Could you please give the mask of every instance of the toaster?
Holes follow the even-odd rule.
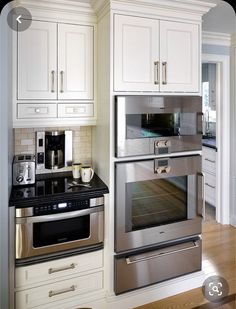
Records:
[[[31,154],[22,154],[20,155],[15,155],[13,161],[13,186],[24,185],[34,184],[35,182],[35,155]]]

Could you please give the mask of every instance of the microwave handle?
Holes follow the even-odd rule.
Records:
[[[23,218],[16,218],[16,222],[17,224],[34,223],[48,222],[61,220],[74,218],[77,217],[88,215],[95,213],[104,211],[104,207],[103,205],[97,207],[75,211],[58,214],[49,215],[35,216]]]
[[[198,112],[197,115],[196,123],[197,133],[198,134],[202,135],[203,133],[202,129],[203,119],[203,115],[205,115],[201,112]]]
[[[197,175],[197,215],[205,219],[205,186],[204,188],[205,182],[205,175],[201,172],[200,171]]]

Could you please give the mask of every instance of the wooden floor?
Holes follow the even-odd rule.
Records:
[[[235,295],[236,291],[236,229],[230,226],[223,226],[214,222],[206,222],[203,227],[203,269],[206,274],[210,276],[213,275],[219,275],[225,278],[229,282],[230,290],[228,300],[224,305],[218,305],[211,303],[204,299],[200,288],[171,297],[136,308],[137,309],[186,309],[195,308],[204,309],[213,308],[232,309],[236,309],[236,299]]]

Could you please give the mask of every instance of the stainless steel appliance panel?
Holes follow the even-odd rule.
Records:
[[[201,234],[202,209],[203,205],[202,191],[203,181],[201,171],[201,157],[197,155],[195,156],[166,158],[140,161],[116,163],[116,183],[115,218],[115,252],[122,252],[156,244],[193,235]],[[160,183],[161,179],[169,185],[182,191],[181,196],[170,191],[171,187],[164,196],[158,187],[166,186],[166,183]],[[164,206],[164,209],[159,210],[158,199],[162,198],[161,202]],[[139,199],[140,191],[144,191],[144,196],[142,196],[140,206]],[[174,215],[171,213],[177,200],[177,203]],[[173,193],[174,195],[173,204],[169,197]],[[130,186],[135,189],[131,193]],[[179,199],[182,199],[180,204]],[[168,212],[168,207],[171,208]],[[133,207],[135,202],[135,209]]]
[[[202,122],[202,108],[201,97],[197,96],[118,96],[116,99],[116,146],[115,153],[116,157],[137,156],[137,155],[160,154],[176,153],[182,151],[190,151],[201,150]]]
[[[201,270],[201,250],[202,244],[201,239],[189,241],[160,249],[150,251],[140,254],[127,255],[124,257],[115,257],[115,293],[118,294],[159,282],[193,272]]]
[[[97,244],[102,243],[104,239],[104,201],[103,197],[99,198],[90,199],[90,207],[74,211],[63,211],[59,213],[44,215],[39,213],[39,215],[34,215],[36,209],[32,208],[24,208],[16,209],[16,229],[15,233],[16,237],[16,259],[22,259],[40,256],[68,250],[88,247]],[[62,203],[58,205],[64,206]]]
[[[15,155],[14,157],[12,174],[13,172],[13,184],[14,186],[25,185],[34,184],[35,182],[35,157],[34,155],[26,154],[22,154],[20,155]]]

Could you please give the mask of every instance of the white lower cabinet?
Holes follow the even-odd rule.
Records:
[[[67,308],[66,301],[72,301],[79,296],[86,298],[91,293],[102,291],[103,287],[103,252],[100,250],[92,253],[88,253],[52,261],[26,266],[16,268],[15,301],[15,309],[45,308],[48,304],[50,309],[56,307],[57,302],[65,301],[65,308]],[[78,299],[78,309],[80,304]]]
[[[203,153],[202,157],[203,161],[202,165],[202,169],[205,176],[205,181],[204,185],[205,189],[205,201],[213,206],[217,205],[216,204],[216,150],[208,147],[203,147]]]

